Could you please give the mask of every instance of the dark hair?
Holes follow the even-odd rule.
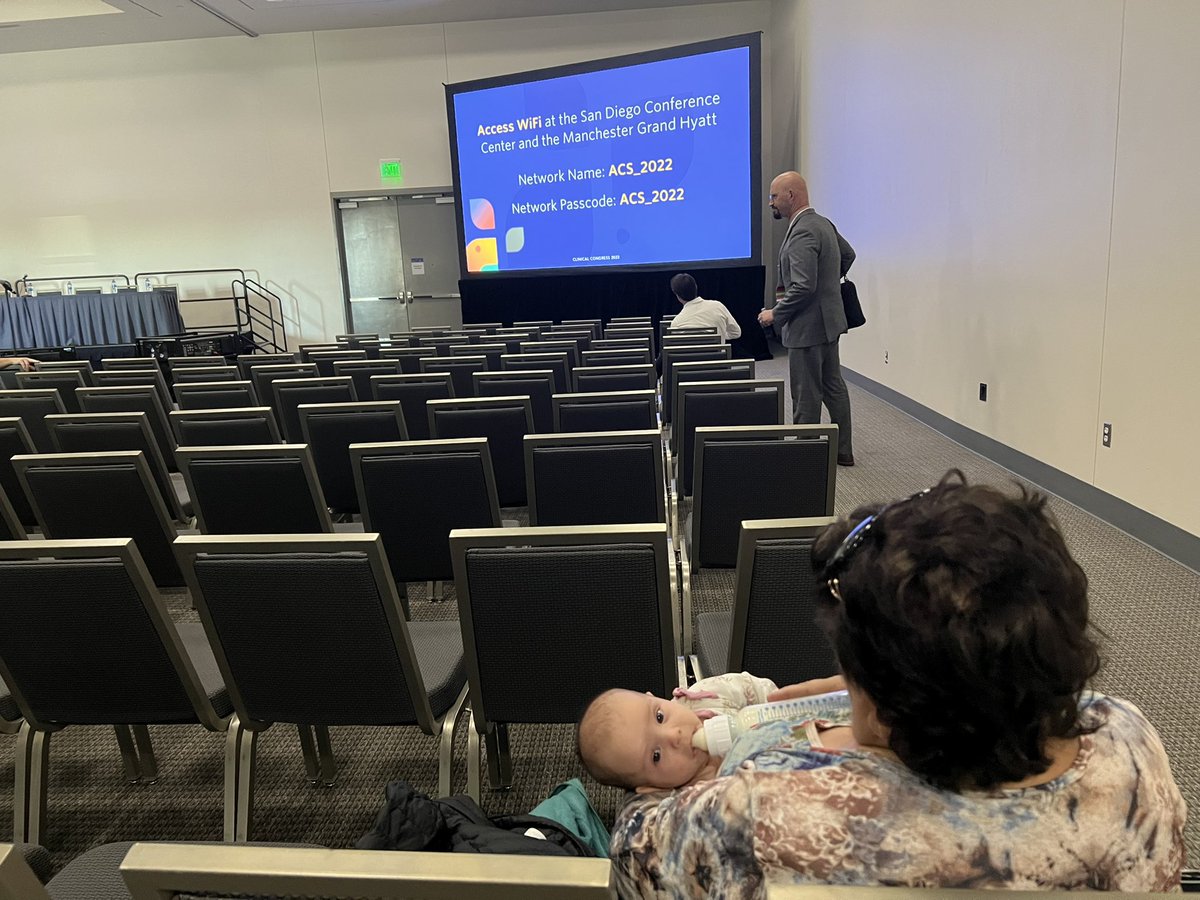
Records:
[[[885,508],[861,508],[825,530],[814,545],[813,567],[821,573],[855,525],[874,512],[879,517],[858,535],[863,542],[823,576],[836,579],[836,594],[824,580],[819,595],[820,615],[846,678],[876,704],[879,721],[890,729],[889,746],[909,768],[941,788],[988,788],[1043,772],[1048,768],[1047,740],[1080,736],[1078,702],[1086,684],[1099,668],[1099,651],[1089,632],[1086,575],[1069,552],[1043,495],[1022,489],[1012,497],[990,486],[968,485],[962,473],[953,469],[929,492]]]
[[[695,299],[699,293],[695,279],[689,274],[683,272],[672,277],[670,284],[672,292],[681,300],[686,302]]]

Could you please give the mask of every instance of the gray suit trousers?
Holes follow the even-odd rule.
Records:
[[[788,348],[789,368],[792,399],[792,420],[794,424],[820,424],[822,402],[829,409],[831,421],[839,427],[838,457],[852,456],[851,409],[848,390],[841,374],[838,342],[837,338],[832,342],[799,348]]]

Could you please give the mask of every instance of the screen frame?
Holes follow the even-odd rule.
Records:
[[[762,183],[761,31],[742,34],[654,50],[499,76],[445,84],[453,190],[458,209],[456,219],[460,278],[473,281],[495,280],[506,277],[535,277],[556,275],[714,268],[761,265],[763,204]],[[749,185],[751,232],[750,256],[723,259],[666,261],[628,265],[610,265],[500,270],[493,272],[470,272],[467,265],[464,215],[466,209],[460,179],[457,126],[454,101],[457,94],[534,82],[705,54],[718,51],[745,48],[749,51],[750,166]]]

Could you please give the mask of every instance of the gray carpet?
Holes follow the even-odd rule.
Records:
[[[1200,577],[1066,502],[1052,501],[1074,552],[1091,578],[1094,620],[1105,633],[1106,663],[1096,687],[1136,702],[1158,727],[1172,760],[1175,775],[1192,810],[1200,809],[1200,652],[1193,637],[1200,612]],[[43,839],[60,864],[93,845],[130,839],[220,840],[223,738],[196,727],[152,727],[162,777],[152,786],[129,786],[122,783],[120,759],[112,729],[75,726],[53,737],[48,825]],[[309,842],[335,847],[348,847],[371,826],[388,781],[405,778],[430,794],[436,790],[436,740],[412,728],[336,728],[331,731],[338,764],[338,784],[331,789],[308,786],[295,729],[277,725],[260,737],[255,832],[259,840]],[[952,442],[872,396],[852,386],[857,467],[838,469],[836,510],[842,514],[861,504],[903,496],[936,482],[951,466],[961,468],[972,481],[1012,484],[1012,474]],[[570,726],[527,726],[511,728],[515,783],[511,793],[484,793],[484,805],[491,813],[526,812],[563,780],[582,774],[574,756]],[[430,603],[424,585],[408,585],[414,619],[443,619],[457,616],[452,584],[445,587],[446,602]],[[702,576],[699,592],[704,609],[719,608],[731,600],[732,571]],[[0,735],[0,804],[11,809],[14,737]],[[620,803],[621,793],[584,780],[595,807],[610,824]],[[455,791],[465,790],[465,732],[456,749]],[[1193,817],[1187,833],[1190,860],[1200,860],[1200,817]],[[758,377],[786,377],[785,359],[759,363]],[[185,597],[171,596],[172,613],[181,621],[196,621]]]

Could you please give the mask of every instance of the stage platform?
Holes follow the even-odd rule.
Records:
[[[132,343],[139,337],[175,334],[185,331],[175,287],[144,292],[126,288],[114,294],[87,292],[69,296],[56,293],[39,294],[33,297],[0,296],[0,348],[14,350],[38,347],[65,347],[75,345],[104,345]]]

